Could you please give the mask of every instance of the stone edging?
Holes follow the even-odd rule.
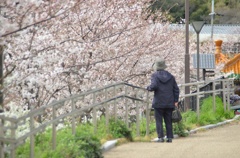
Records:
[[[222,122],[220,122],[216,124],[212,124],[200,127],[192,130],[187,133],[189,134],[193,134],[197,132],[197,131],[210,129],[215,128],[219,126],[221,126],[229,123],[239,118],[240,116],[240,115],[236,115],[233,119],[224,121]]]

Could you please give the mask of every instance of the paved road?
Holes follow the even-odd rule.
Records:
[[[201,131],[184,138],[178,138],[173,140],[173,143],[167,143],[145,142],[140,143],[136,142],[131,143],[123,144],[112,149],[104,153],[104,158],[240,158],[240,121],[234,121],[230,123],[216,128],[214,128],[209,130]]]

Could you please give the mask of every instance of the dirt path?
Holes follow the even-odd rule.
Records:
[[[204,131],[199,132],[191,135],[185,138],[178,138],[173,140],[173,143],[162,143],[148,142],[140,143],[138,142],[123,144],[112,149],[104,153],[104,158],[162,158],[160,157],[167,158],[240,158],[240,121],[235,121],[225,125],[216,128]]]

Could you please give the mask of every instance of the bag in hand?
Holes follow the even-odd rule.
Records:
[[[182,120],[182,116],[180,111],[176,106],[172,113],[172,122],[180,122]]]

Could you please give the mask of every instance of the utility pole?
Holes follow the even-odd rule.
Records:
[[[185,83],[190,83],[190,65],[189,48],[189,0],[185,0],[185,30],[186,34],[185,41]],[[184,107],[187,109],[191,108],[190,107],[190,100],[188,96],[186,99],[185,97],[184,103]],[[190,92],[190,88],[191,87],[187,86],[185,88],[185,94],[189,94]]]
[[[212,0],[212,10],[210,14],[208,15],[211,15],[211,39],[212,45],[211,43],[211,48],[210,52],[213,52],[213,47],[214,43],[213,38],[213,26],[215,13],[214,10],[214,0]]]

